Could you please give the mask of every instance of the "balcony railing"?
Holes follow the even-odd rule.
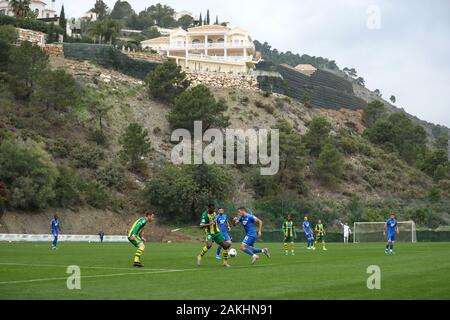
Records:
[[[254,44],[252,43],[246,43],[242,44],[232,43],[214,42],[205,44],[204,42],[200,43],[194,43],[188,44],[187,48],[190,49],[213,49],[217,48],[219,49],[223,49],[228,48],[226,49],[247,48],[253,48],[254,50]],[[162,50],[185,50],[186,48],[186,44],[170,44],[170,45],[162,47]]]
[[[251,56],[243,57],[245,56],[226,56],[228,57],[222,56],[213,56],[198,54],[189,54],[187,59],[196,59],[212,61],[229,62],[249,62],[253,61],[253,57]]]

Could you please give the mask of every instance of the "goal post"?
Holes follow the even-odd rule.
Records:
[[[376,242],[384,242],[387,240],[384,234],[384,228],[385,222],[355,222],[353,232],[353,243]],[[403,222],[398,222],[399,234],[396,239],[397,242],[406,242],[417,243],[416,226],[415,221],[401,221]]]

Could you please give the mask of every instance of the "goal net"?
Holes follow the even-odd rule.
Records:
[[[353,237],[354,243],[369,242],[384,242],[388,239],[384,235],[384,228],[385,222],[355,222],[354,224]],[[396,241],[401,242],[410,242],[415,243],[417,242],[416,231],[416,226],[414,221],[406,221],[402,222],[398,222],[399,233],[396,238]]]

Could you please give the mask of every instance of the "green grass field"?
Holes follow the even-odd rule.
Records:
[[[196,267],[195,259],[201,248],[201,244],[148,244],[143,260],[145,269],[133,269],[130,265],[134,250],[130,244],[92,243],[61,243],[59,251],[52,251],[48,243],[0,243],[0,299],[185,299],[193,300],[207,299],[354,299],[450,299],[450,243],[398,244],[396,256],[385,256],[383,244],[330,244],[327,252],[306,250],[304,244],[297,245],[297,255],[286,257],[280,244],[268,244],[273,254],[271,259],[262,257],[255,267],[249,264],[250,258],[239,251],[238,256],[231,260],[232,269],[224,269],[215,258],[215,250],[209,253],[201,268]],[[78,265],[81,269],[81,290],[68,290],[66,284],[66,268],[70,265]],[[366,272],[369,265],[378,265],[381,269],[381,290],[369,290],[365,284],[369,276]]]

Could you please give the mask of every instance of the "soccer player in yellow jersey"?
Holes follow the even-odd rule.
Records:
[[[139,218],[132,226],[128,234],[128,238],[129,242],[133,244],[137,249],[134,260],[134,266],[141,268],[143,267],[141,260],[142,255],[145,250],[145,244],[146,240],[143,236],[143,230],[146,225],[154,221],[155,215],[152,213],[146,213],[145,217]]]
[[[296,228],[294,222],[293,222],[291,214],[288,214],[287,219],[283,224],[282,229],[282,230],[284,237],[284,245],[285,255],[288,257],[289,253],[288,247],[290,243],[291,253],[293,257],[295,254],[295,240],[297,240]]]
[[[318,222],[315,228],[316,234],[316,243],[320,242],[318,241],[322,242],[322,249],[325,251],[327,251],[325,241],[325,230],[321,220],[318,220]],[[315,250],[315,246],[313,249]]]
[[[211,248],[214,242],[221,246],[223,249],[222,257],[223,261],[223,266],[229,269],[230,265],[228,263],[228,251],[231,245],[231,243],[227,241],[222,233],[221,233],[217,219],[217,215],[215,209],[215,204],[209,204],[207,210],[203,213],[201,218],[200,227],[204,229],[206,237],[205,241],[205,245],[201,253],[197,258],[197,265],[200,266],[203,258],[205,255]]]

